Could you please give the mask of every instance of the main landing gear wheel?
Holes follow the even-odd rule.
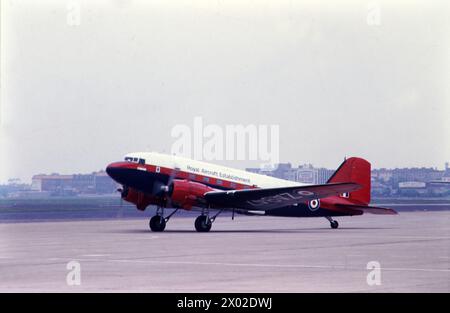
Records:
[[[149,226],[152,231],[156,232],[160,232],[164,231],[166,225],[166,221],[165,218],[159,215],[155,215],[150,219]]]
[[[337,229],[339,225],[337,221],[334,220],[330,222],[330,225],[332,229]]]
[[[178,211],[178,208],[168,215],[168,216],[164,217],[164,207],[157,206],[156,213],[156,215],[151,218],[149,222],[149,226],[152,231],[156,232],[160,232],[164,231],[165,228],[167,223],[172,216]]]
[[[207,215],[201,215],[197,217],[195,221],[195,229],[199,232],[206,232],[210,231],[212,224],[211,220],[209,219]]]

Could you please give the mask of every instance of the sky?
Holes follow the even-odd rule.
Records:
[[[450,6],[447,1],[300,1],[158,1],[112,0],[31,1],[1,0],[0,184],[14,177],[28,183],[32,175],[40,173],[87,173],[103,169],[110,162],[122,159],[126,153],[134,151],[156,151],[169,153],[175,140],[171,134],[174,127],[185,124],[193,130],[195,118],[200,117],[205,125],[216,125],[223,129],[228,125],[276,125],[279,129],[279,161],[297,164],[309,163],[330,168],[336,168],[345,156],[359,156],[367,159],[377,168],[428,166],[443,168],[450,156]],[[215,163],[242,168],[259,165],[257,160],[228,160]]]

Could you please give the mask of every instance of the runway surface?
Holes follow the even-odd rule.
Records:
[[[450,211],[439,212],[407,212],[394,216],[365,215],[358,217],[337,218],[341,227],[336,230],[330,229],[327,221],[322,218],[307,219],[239,216],[233,221],[227,217],[218,217],[210,233],[195,233],[192,218],[172,218],[164,233],[153,233],[148,230],[148,221],[144,219],[60,222],[8,223],[0,224],[0,292],[86,292],[130,291],[143,292],[450,292]],[[69,270],[65,268],[70,260],[80,263],[80,285],[69,286],[66,281]],[[380,276],[366,266],[372,260],[381,265]],[[381,285],[368,285],[367,280],[368,273],[372,283],[379,276]]]

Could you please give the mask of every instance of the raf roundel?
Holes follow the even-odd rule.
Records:
[[[318,199],[313,199],[308,202],[308,206],[311,211],[317,211],[315,210],[319,209],[320,205],[320,200]]]

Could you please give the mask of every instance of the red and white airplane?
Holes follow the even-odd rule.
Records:
[[[295,217],[326,217],[330,223],[331,228],[338,228],[338,222],[331,217],[361,215],[366,212],[376,214],[398,214],[393,209],[370,206],[370,163],[363,159],[354,157],[345,160],[330,178],[326,184],[310,185],[276,178],[180,157],[150,152],[138,152],[125,155],[125,161],[108,164],[106,171],[110,177],[123,186],[120,190],[123,199],[136,205],[139,210],[145,210],[148,205],[157,205],[156,215],[150,219],[149,226],[152,231],[163,231],[170,217],[179,209],[190,210],[194,209],[202,211],[195,221],[195,229],[200,232],[207,232],[218,215],[225,210],[248,215],[261,215]],[[176,208],[171,214],[164,216],[164,208]],[[218,211],[213,215],[209,215],[212,210]]]

